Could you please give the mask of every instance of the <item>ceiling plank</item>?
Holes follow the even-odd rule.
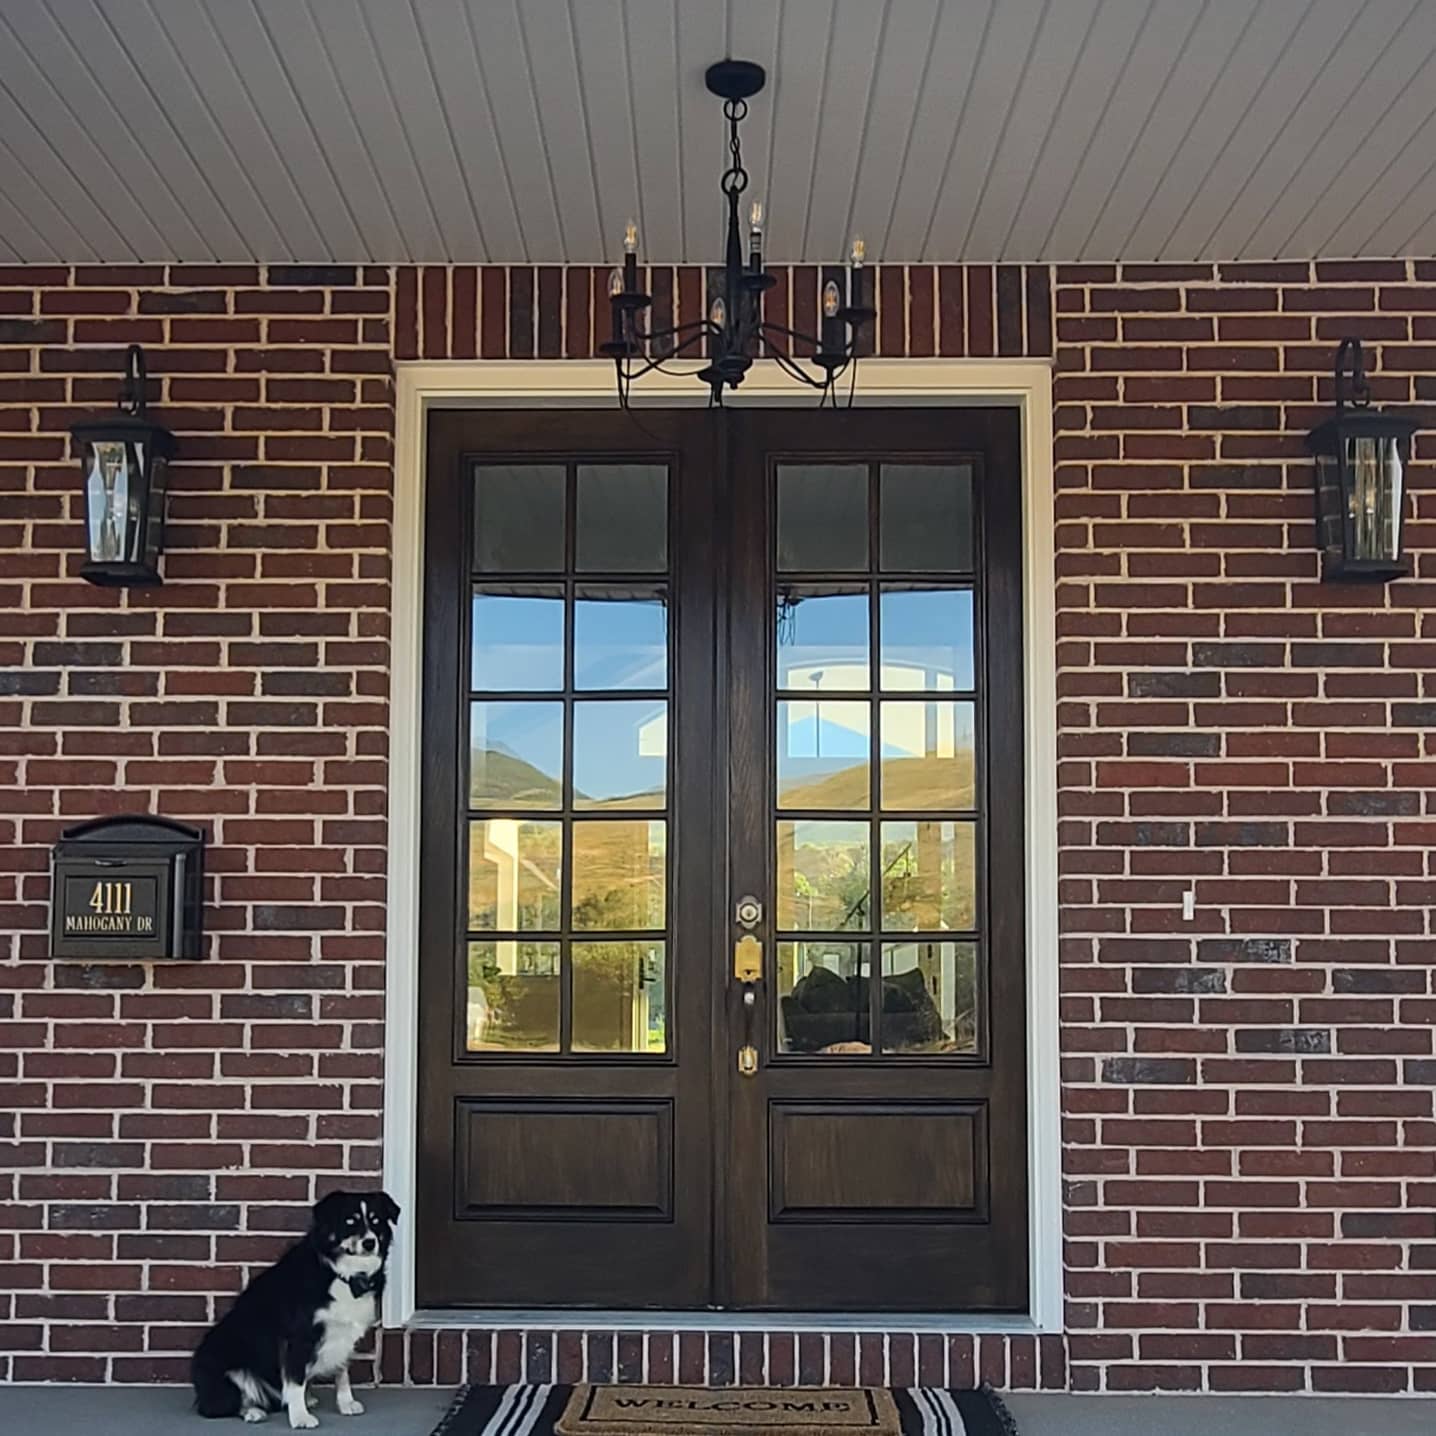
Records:
[[[472,211],[477,241],[477,253],[454,253],[453,259],[490,262],[503,258],[521,260],[527,257],[528,248],[507,162],[498,140],[496,121],[491,108],[467,9],[453,0],[414,0],[415,15],[447,128],[447,142],[452,146],[466,200]]]
[[[914,94],[914,112],[909,139],[897,171],[895,200],[875,257],[937,260],[956,257],[952,251],[928,245],[928,232],[962,129],[973,78],[992,13],[993,0],[980,0],[967,6],[942,3],[924,74]]]
[[[1008,246],[1019,209],[1039,166],[1059,111],[1075,90],[1075,77],[1091,51],[1098,0],[1066,0],[1048,8],[1032,41],[1022,78],[981,193],[976,196],[962,251],[976,259],[993,260],[1012,256]],[[1077,94],[1078,103],[1088,106],[1109,89],[1093,86]],[[1109,43],[1116,37],[1109,32],[1102,37]]]

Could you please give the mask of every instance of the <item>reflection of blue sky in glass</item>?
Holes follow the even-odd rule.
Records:
[[[887,690],[947,690],[972,688],[974,679],[973,634],[973,597],[970,590],[886,590],[880,599],[881,684]]]
[[[665,804],[667,747],[667,703],[661,700],[627,700],[610,702],[576,702],[574,708],[574,790],[576,807],[607,805],[659,807]],[[640,795],[644,795],[642,803],[626,802]]]
[[[869,684],[869,632],[867,593],[798,594],[779,604],[777,630],[777,684],[781,689],[865,691]]]
[[[549,691],[563,688],[563,643],[564,603],[560,596],[518,596],[476,593],[473,600],[472,646],[472,684],[476,691]]]
[[[560,804],[563,745],[563,711],[562,702],[537,701],[533,702],[483,702],[471,704],[470,744],[471,748],[470,772],[471,806],[557,808]]]
[[[667,682],[667,608],[661,599],[603,599],[591,597],[576,599],[574,612],[575,686],[581,689],[663,689]]]

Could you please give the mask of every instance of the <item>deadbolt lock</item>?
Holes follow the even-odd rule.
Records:
[[[737,941],[734,948],[734,976],[736,981],[743,984],[753,984],[762,980],[762,945],[754,936],[747,934]]]
[[[739,926],[751,931],[761,922],[763,914],[762,904],[757,898],[750,896],[745,896],[739,899],[735,907],[735,919]]]

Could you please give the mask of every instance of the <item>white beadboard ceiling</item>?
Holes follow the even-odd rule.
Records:
[[[719,174],[727,157],[720,103],[703,88],[704,67],[726,54],[760,61],[771,77],[744,127],[746,159],[770,212],[770,255],[776,260],[834,260],[860,230],[874,258],[893,260],[1179,260],[1412,254],[1436,251],[1436,0],[0,0],[0,256],[9,262],[158,260],[591,262],[614,256],[627,214],[638,217],[648,257],[708,263],[721,257]]]

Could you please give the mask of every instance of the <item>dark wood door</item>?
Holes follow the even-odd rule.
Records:
[[[735,1049],[751,1020],[757,1069],[746,1077],[730,1059],[725,1300],[736,1306],[800,1310],[1023,1310],[1027,1297],[1022,781],[1021,462],[1015,412],[907,410],[826,412],[750,411],[737,423],[730,475],[733,569],[728,595],[730,742],[730,940],[741,938],[740,901],[759,897],[764,913],[752,929],[766,957],[750,1020],[739,982],[729,982],[727,1012]]]
[[[430,422],[426,552],[418,1297],[425,1306],[749,1307],[794,1310],[1021,1310],[1027,1295],[1022,906],[1020,467],[1016,418],[999,411],[437,413]],[[763,954],[749,1007],[733,968],[735,942],[748,936]]]
[[[438,413],[430,419],[425,562],[424,730],[420,982],[420,1131],[417,1216],[418,1298],[423,1305],[701,1306],[711,1299],[712,1097],[710,1064],[715,928],[712,848],[714,599],[712,544],[716,470],[710,432],[683,414],[646,414],[640,427],[620,413]]]

